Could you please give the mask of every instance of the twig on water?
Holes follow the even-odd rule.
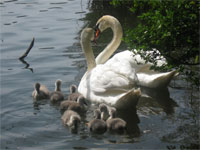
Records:
[[[33,68],[29,68],[30,64],[28,63],[23,59],[19,59],[22,63],[26,65],[26,66],[23,68],[28,69],[33,73]]]
[[[20,57],[18,58],[21,60],[23,60],[28,54],[32,48],[34,44],[34,40],[36,39],[33,38],[30,45],[24,54]]]

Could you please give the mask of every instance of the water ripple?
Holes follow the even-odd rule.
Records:
[[[49,7],[51,8],[47,8],[50,9],[64,9],[61,7]]]
[[[20,18],[27,17],[27,15],[19,15],[21,16],[16,16],[16,18]]]
[[[4,0],[4,4],[5,3],[15,2],[19,0]]]
[[[42,50],[49,49],[55,49],[55,47],[41,47],[43,48],[38,48]]]
[[[55,5],[66,4],[68,3],[66,2],[59,2],[55,3],[56,2],[52,3],[49,4]]]

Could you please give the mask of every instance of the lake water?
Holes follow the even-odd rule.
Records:
[[[199,148],[199,91],[191,88],[190,83],[183,81],[182,76],[172,81],[168,89],[160,90],[153,90],[145,88],[141,88],[144,96],[140,99],[137,108],[137,115],[135,110],[128,112],[119,112],[118,115],[124,118],[128,123],[129,132],[124,135],[115,135],[108,133],[101,135],[91,135],[83,122],[77,134],[72,134],[61,122],[61,114],[57,105],[53,105],[48,101],[33,102],[31,95],[34,83],[39,82],[45,84],[52,92],[54,89],[54,83],[58,78],[63,81],[62,89],[66,96],[69,92],[69,87],[72,83],[78,85],[80,80],[86,69],[86,64],[84,56],[80,46],[80,34],[83,28],[87,26],[93,27],[98,18],[105,14],[109,14],[118,18],[122,24],[129,18],[124,11],[115,12],[111,9],[98,8],[103,5],[96,5],[92,1],[84,0],[61,0],[57,1],[53,0],[5,0],[0,2],[1,20],[1,35],[0,39],[1,45],[1,75],[1,113],[1,149],[37,150],[76,149],[176,149],[184,149]],[[112,37],[112,34],[109,30],[103,37],[99,39],[99,43],[93,47],[96,55],[103,49]],[[28,56],[25,58],[25,62],[21,62],[18,58],[23,54],[28,47],[33,37],[35,38],[35,43]],[[98,105],[90,105],[85,120],[87,123],[93,116],[93,111]],[[123,50],[126,46],[123,42],[119,50]],[[129,21],[129,25],[135,22]]]

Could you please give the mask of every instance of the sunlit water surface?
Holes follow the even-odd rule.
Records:
[[[1,113],[1,149],[40,150],[71,149],[174,149],[185,149],[198,146],[199,132],[199,98],[198,91],[191,89],[190,84],[183,81],[181,77],[171,82],[170,87],[161,91],[141,88],[143,95],[138,104],[137,115],[134,111],[128,112],[120,112],[117,114],[128,121],[128,128],[130,132],[124,135],[115,135],[108,133],[101,135],[91,135],[83,122],[80,127],[78,134],[71,134],[69,130],[63,125],[60,119],[61,115],[58,105],[53,105],[48,100],[34,103],[31,96],[34,82],[40,82],[46,85],[52,92],[54,89],[54,83],[57,78],[63,81],[62,89],[66,97],[69,92],[69,86],[72,84],[78,84],[86,69],[85,59],[80,46],[80,34],[83,28],[89,25],[94,26],[98,18],[104,14],[110,14],[116,16],[121,22],[123,26],[124,20],[129,20],[128,17],[121,12],[114,12],[109,9],[102,11],[92,5],[92,1],[82,0],[61,0],[57,1],[53,0],[5,0],[0,2],[1,18]],[[107,36],[100,38],[99,45],[94,45],[95,55],[108,43],[112,36],[112,32],[108,31]],[[17,58],[22,55],[28,47],[33,37],[35,38],[35,43],[29,54],[24,63]],[[93,116],[93,110],[97,107],[96,103],[89,106],[85,121],[89,121]],[[120,50],[123,50],[126,46],[122,43]]]

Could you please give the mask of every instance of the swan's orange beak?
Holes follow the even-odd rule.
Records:
[[[98,23],[93,29],[95,30],[94,37],[93,43],[94,42],[95,44],[100,34],[100,31],[98,27],[99,25]]]
[[[95,33],[94,40],[91,42],[94,42],[96,44],[98,43],[96,42],[100,34],[100,30],[98,28],[94,31],[97,31]]]
[[[95,39],[97,39],[98,38],[100,34],[100,30],[97,28],[95,35]]]

